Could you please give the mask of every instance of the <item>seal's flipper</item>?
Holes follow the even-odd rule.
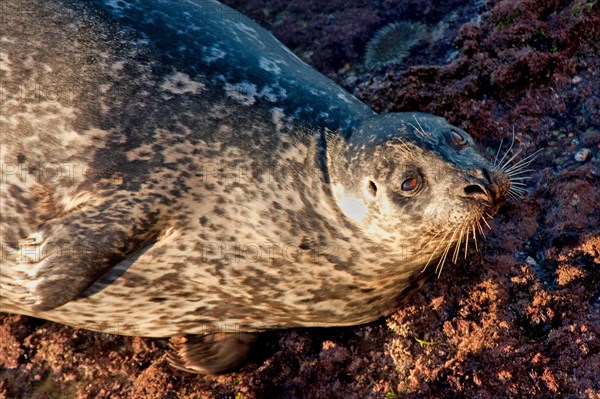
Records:
[[[86,207],[63,217],[52,220],[44,224],[39,230],[20,242],[18,248],[6,256],[0,269],[0,286],[2,290],[2,296],[20,305],[39,311],[47,311],[63,305],[76,297],[107,271],[141,247],[152,237],[150,229],[142,230],[139,220],[134,220],[123,212],[110,206],[100,210]]]
[[[221,374],[232,370],[242,365],[250,352],[253,344],[257,339],[258,333],[251,333],[236,332],[234,333],[218,333],[202,335],[182,336],[178,336],[171,338],[170,346],[173,350],[166,355],[171,366],[177,369],[193,373],[206,374]]]

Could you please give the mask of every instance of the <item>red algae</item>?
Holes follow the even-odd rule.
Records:
[[[417,111],[438,114],[471,133],[492,158],[501,138],[510,139],[512,134],[525,155],[541,150],[533,164],[528,197],[502,207],[485,240],[479,239],[479,251],[446,267],[440,278],[429,281],[388,319],[359,327],[270,332],[259,353],[237,373],[213,377],[190,375],[169,368],[164,355],[166,340],[124,337],[95,333],[17,315],[0,315],[0,398],[416,398],[600,398],[600,203],[600,11],[598,2],[553,0],[481,1],[476,15],[456,10],[463,22],[446,30],[454,39],[439,46],[431,40],[411,54],[411,62],[369,72],[364,66],[364,46],[380,27],[399,20],[420,21],[435,27],[463,3],[450,1],[439,7],[433,1],[294,1],[231,1],[226,2],[267,27],[296,53],[378,111]],[[448,54],[448,46],[456,46],[453,58],[433,59]],[[582,162],[574,156],[582,149],[588,150]]]

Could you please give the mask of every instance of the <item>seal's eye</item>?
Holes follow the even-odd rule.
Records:
[[[414,191],[419,187],[420,183],[419,179],[417,177],[414,177],[407,179],[402,183],[401,187],[402,191],[406,192],[410,192]]]
[[[464,147],[468,145],[468,142],[466,138],[460,133],[454,130],[450,130],[450,136],[453,144],[458,147]]]

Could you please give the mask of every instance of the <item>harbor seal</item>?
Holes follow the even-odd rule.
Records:
[[[173,338],[169,359],[177,368],[202,373],[221,373],[241,364],[257,334],[263,330],[318,326],[347,326],[369,322],[394,312],[412,281],[433,265],[441,266],[451,250],[474,238],[478,226],[493,215],[514,188],[502,162],[491,163],[480,154],[468,133],[433,115],[416,113],[377,113],[299,59],[259,25],[215,1],[110,1],[26,0],[4,3],[1,58],[2,96],[1,110],[2,218],[1,311],[28,315],[88,329],[118,334]]]

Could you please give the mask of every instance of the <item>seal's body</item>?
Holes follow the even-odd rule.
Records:
[[[1,75],[2,253],[0,309],[106,332],[158,337],[215,332],[248,332],[304,326],[342,326],[369,322],[395,310],[404,290],[426,265],[447,254],[450,246],[464,240],[482,218],[494,214],[508,192],[508,178],[475,151],[471,137],[437,117],[424,114],[374,114],[368,107],[304,63],[258,25],[218,2],[194,1],[47,1],[7,2],[2,27]],[[221,371],[238,360],[227,359],[217,368],[199,366],[202,360],[181,353],[175,361],[201,372]],[[197,344],[223,352],[212,341]],[[232,350],[248,341],[238,336]],[[215,341],[224,343],[228,334],[220,334]]]

